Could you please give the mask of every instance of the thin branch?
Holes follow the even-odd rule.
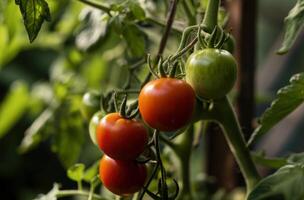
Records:
[[[107,13],[111,16],[110,12],[111,10],[110,8],[106,6],[96,2],[89,0],[77,0],[83,3],[91,6],[98,9],[103,11]]]
[[[160,58],[161,57],[163,53],[169,37],[169,33],[170,33],[175,16],[178,0],[171,0],[170,2],[170,6],[169,13],[167,19],[167,21],[165,31],[160,42],[160,43],[157,55],[156,64]]]
[[[57,192],[56,197],[59,198],[70,196],[84,196],[89,197],[90,193],[88,192],[77,190],[61,190]],[[102,197],[102,196],[95,194],[93,194],[93,198],[97,200],[107,200],[107,199]]]

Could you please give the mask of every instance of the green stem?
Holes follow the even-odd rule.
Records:
[[[148,22],[152,23],[161,27],[166,27],[166,24],[159,19],[151,17],[147,17],[144,19]],[[172,31],[173,31],[178,34],[180,34],[184,31],[182,31],[182,27],[179,27],[172,25],[172,29],[171,27]]]
[[[83,3],[87,5],[89,5],[93,7],[103,11],[107,13],[110,17],[111,15],[111,8],[104,5],[99,2],[97,2],[90,0],[76,0]],[[165,24],[159,20],[161,19],[159,19],[151,17],[146,17],[146,21],[162,27],[166,27],[166,24]],[[172,26],[172,30],[179,34],[183,32],[182,31],[181,28],[179,28]]]
[[[180,163],[180,174],[182,181],[182,188],[180,193],[178,197],[178,199],[183,200],[192,199],[191,185],[190,180],[190,161],[192,149],[192,145],[194,136],[194,129],[192,124],[187,130],[186,132],[181,135],[178,139],[179,139],[175,144],[175,148],[173,149],[179,159]]]
[[[192,25],[196,24],[195,11],[194,12],[193,8],[191,4],[190,6],[188,0],[183,0],[182,3],[182,5],[188,19],[188,25]]]
[[[110,12],[111,10],[110,8],[99,3],[89,0],[77,0],[79,1],[86,4],[96,8],[105,12],[110,16],[111,16]]]
[[[84,196],[89,197],[90,193],[88,192],[77,190],[61,190],[56,193],[56,197],[59,198],[70,196]],[[102,196],[95,194],[93,194],[93,198],[96,200],[107,200],[107,199],[102,197]]]
[[[249,150],[246,145],[241,129],[233,109],[227,97],[214,102],[214,107],[213,111],[214,115],[214,119],[220,123],[222,128],[224,132],[225,137],[231,150],[234,155],[237,162],[245,179],[247,187],[247,195],[251,191],[260,179],[260,177],[257,171],[252,158]]]
[[[82,190],[82,182],[81,181],[77,181],[78,189],[78,190]]]
[[[168,198],[168,190],[166,182],[166,172],[163,165],[161,158],[160,152],[159,137],[159,131],[157,130],[156,129],[153,136],[154,141],[154,145],[155,145],[157,161],[159,165],[161,173],[161,178],[162,188],[161,195],[162,199],[167,200]]]
[[[213,29],[214,29],[217,24],[218,18],[218,11],[220,4],[220,0],[209,0],[206,11],[202,24],[204,25],[209,33],[211,33]]]

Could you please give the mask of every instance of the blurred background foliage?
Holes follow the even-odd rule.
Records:
[[[139,2],[144,11],[132,4],[128,5],[127,11],[117,6],[118,15],[110,17],[104,12],[84,5],[77,1],[61,0],[48,0],[52,18],[51,22],[44,24],[38,37],[33,43],[29,43],[18,7],[13,0],[1,0],[0,5],[0,151],[0,190],[5,191],[3,199],[18,199],[23,200],[32,199],[39,193],[45,193],[51,189],[54,182],[60,182],[65,189],[76,185],[66,178],[66,169],[76,162],[82,162],[88,166],[94,163],[101,155],[100,151],[89,141],[88,122],[83,120],[80,109],[83,94],[87,91],[97,90],[103,93],[114,88],[122,88],[130,75],[130,67],[145,57],[146,52],[156,54],[162,28],[159,24],[147,22],[157,16],[156,20],[162,23],[166,15],[164,11],[163,1],[141,0]],[[302,53],[304,48],[303,37],[299,37],[294,49],[284,57],[280,57],[274,53],[279,48],[283,33],[283,20],[296,1],[292,0],[286,0],[279,3],[275,0],[258,0],[257,45],[257,115],[261,114],[274,97],[277,90],[287,83],[292,74],[303,71],[304,60]],[[265,149],[268,154],[274,156],[286,154],[287,146],[290,151],[303,151],[301,128],[304,124],[302,114],[296,111],[296,116],[292,116],[281,122],[278,126],[285,127],[283,131],[275,127],[276,137],[271,133],[262,139],[257,147]],[[207,178],[203,174],[197,175],[203,165],[202,146],[194,152],[192,175],[199,184]],[[178,37],[171,37],[165,52],[166,55],[174,52],[178,44]],[[131,86],[139,85],[138,79],[142,79],[147,69],[138,69],[139,77],[132,77]],[[178,10],[176,24],[184,27],[183,21],[184,15],[183,10]],[[290,126],[286,126],[294,117],[298,120]],[[114,5],[121,1],[102,1]],[[285,136],[278,139],[278,134]],[[149,20],[144,20],[146,14]]]

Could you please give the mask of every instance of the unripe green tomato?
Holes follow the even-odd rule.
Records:
[[[95,113],[92,117],[89,124],[89,131],[90,137],[93,143],[98,146],[97,141],[96,134],[96,130],[98,125],[100,121],[105,115],[103,112],[99,111]]]
[[[96,113],[99,109],[100,111],[100,94],[96,93],[98,92],[91,91],[89,92],[87,92],[83,95],[82,102],[80,109],[81,113],[83,117],[84,118],[89,121],[95,112]]]
[[[237,77],[237,66],[236,61],[232,55],[228,51],[224,50],[216,49],[208,48],[210,49],[204,49],[193,53],[188,59],[185,66],[186,77],[186,81],[192,86],[196,93],[199,98],[206,99],[219,99],[224,97],[233,87]]]

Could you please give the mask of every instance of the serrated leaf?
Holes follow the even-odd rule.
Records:
[[[7,134],[10,129],[23,115],[26,110],[28,106],[29,100],[29,94],[28,87],[25,83],[19,82],[15,82],[12,86],[9,92],[1,103],[0,106],[0,138]]]
[[[29,37],[30,42],[33,42],[34,40],[37,36],[39,32],[44,21],[50,21],[51,19],[49,8],[47,3],[43,0],[15,0],[15,3],[20,6],[19,7],[23,17],[25,27]]]
[[[134,57],[143,57],[145,53],[145,36],[144,34],[136,25],[132,24],[127,24],[129,25],[124,25],[122,32],[122,34],[131,52]]]
[[[292,165],[287,165],[281,168],[276,172],[260,181],[249,195],[247,200],[268,200],[272,199],[279,200],[304,200],[304,165],[298,164]]]
[[[250,139],[248,145],[252,144],[257,138],[263,135],[268,131],[281,120],[297,108],[304,100],[304,73],[300,73],[293,76],[290,80],[290,84],[282,88],[278,91],[276,99],[272,103],[270,107],[266,109],[259,121],[259,126],[255,130]]]
[[[145,18],[145,12],[141,6],[140,6],[138,2],[134,1],[129,1],[129,8],[132,13],[136,19],[140,20],[144,20]]]
[[[57,200],[57,194],[59,191],[60,185],[56,183],[55,183],[51,191],[49,191],[46,195],[40,194],[39,194],[37,198],[33,199],[36,200]]]
[[[297,2],[295,6],[291,9],[287,17],[285,18],[284,23],[284,27],[285,33],[282,46],[278,51],[277,53],[279,54],[283,54],[288,52],[291,47],[294,43],[299,33],[303,27],[304,21],[304,0],[297,0]]]
[[[81,163],[77,163],[79,164],[76,164],[71,167],[67,170],[67,175],[70,179],[75,181],[78,182],[82,180],[83,179],[84,173],[85,165]]]

